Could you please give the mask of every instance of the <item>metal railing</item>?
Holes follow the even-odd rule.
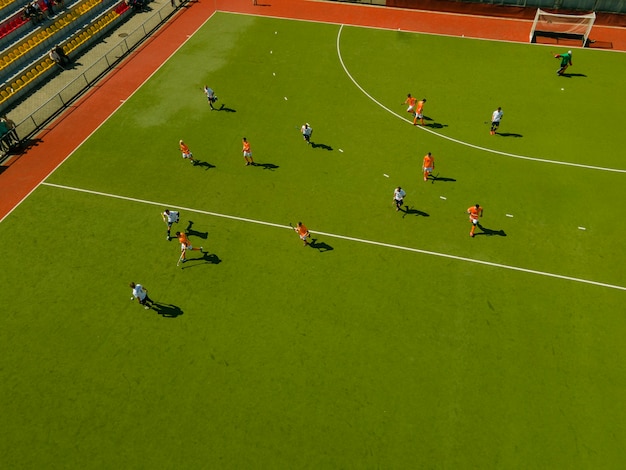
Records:
[[[140,44],[180,10],[173,9],[169,2],[165,3],[134,30],[126,36],[122,38],[106,53],[70,82],[62,89],[47,100],[27,117],[17,124],[16,129],[22,141],[28,140],[100,80]],[[188,2],[183,0],[182,5]]]

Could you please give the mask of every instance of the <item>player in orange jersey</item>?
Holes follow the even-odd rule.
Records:
[[[421,123],[422,127],[424,125],[423,108],[426,101],[426,98],[424,98],[418,102],[413,123],[415,125],[417,125],[417,120],[419,119]]]
[[[196,163],[191,152],[189,148],[183,141],[184,140],[180,140],[179,143],[180,150],[182,154],[183,159],[189,159],[192,164],[195,165]]]
[[[254,165],[250,144],[244,136],[242,140],[243,147],[242,149],[244,158],[246,162],[245,164],[246,166],[250,165]]]
[[[423,170],[423,181],[427,181],[429,176],[431,175],[435,167],[434,157],[431,154],[431,152],[429,152],[424,156],[423,161],[422,172]],[[435,179],[434,176],[433,179]]]
[[[307,239],[311,237],[311,236],[308,229],[307,228],[302,222],[298,222],[297,226],[293,228],[298,234],[300,238],[303,242],[304,246],[307,246],[309,243]]]
[[[407,98],[404,103],[408,105],[407,112],[413,115],[415,114],[415,107],[417,103],[417,99],[413,97],[412,96],[411,94],[407,94]]]
[[[181,255],[178,261],[184,263],[187,261],[186,256],[186,251],[199,251],[204,252],[203,247],[198,248],[194,248],[191,243],[187,236],[185,232],[176,232],[176,236],[181,244]]]
[[[469,214],[469,219],[472,224],[472,227],[470,232],[470,236],[474,238],[474,234],[476,226],[480,226],[479,218],[483,217],[483,208],[479,204],[475,204],[475,206],[472,206],[467,209],[467,213]]]

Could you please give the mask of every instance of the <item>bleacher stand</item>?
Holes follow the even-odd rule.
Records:
[[[59,8],[55,11],[51,0],[33,0],[27,5],[23,16],[15,10],[15,1],[11,2],[4,18],[5,8],[0,9],[0,25],[10,24],[0,31],[0,70],[3,82],[0,86],[0,107],[8,109],[50,79],[53,74],[61,72],[70,62],[69,53],[75,59],[97,42],[109,31],[125,20],[125,13],[132,9],[122,0],[78,0],[68,6],[67,10],[63,11]],[[145,9],[145,0],[131,0],[140,2],[131,10],[138,11]]]

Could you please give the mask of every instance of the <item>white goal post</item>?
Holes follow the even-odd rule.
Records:
[[[536,42],[536,36],[556,37],[554,38],[562,37],[572,39],[581,39],[583,47],[587,45],[590,32],[595,21],[596,16],[595,12],[589,14],[579,15],[574,15],[551,13],[538,9],[535,16],[530,34],[530,42]]]

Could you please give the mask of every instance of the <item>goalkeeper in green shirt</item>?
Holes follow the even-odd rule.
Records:
[[[558,58],[562,59],[561,60],[560,68],[557,71],[557,75],[563,75],[565,71],[568,67],[569,66],[573,65],[572,62],[572,52],[571,50],[566,53],[561,54],[557,54],[553,57]]]

